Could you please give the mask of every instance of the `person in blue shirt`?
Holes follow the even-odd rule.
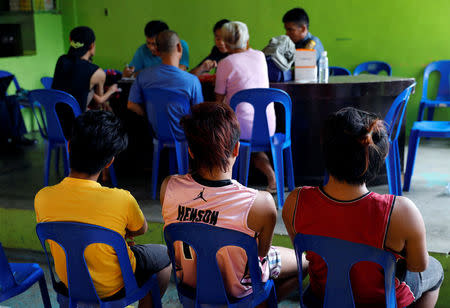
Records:
[[[168,25],[164,22],[158,20],[154,20],[147,23],[144,30],[145,35],[146,39],[146,43],[140,46],[136,51],[131,62],[129,64],[123,71],[123,76],[128,77],[132,76],[134,72],[138,72],[148,67],[152,67],[161,64],[161,58],[157,55],[156,48],[156,38],[159,33],[165,30],[169,29]],[[179,68],[186,71],[189,67],[189,49],[188,45],[184,40],[180,40],[182,48],[182,56],[180,62]]]
[[[188,97],[191,106],[198,103],[203,102],[202,88],[198,77],[194,75],[184,71],[179,68],[180,61],[182,57],[182,48],[180,40],[176,32],[169,30],[163,30],[156,38],[156,43],[157,51],[160,56],[162,63],[158,65],[144,69],[138,75],[130,90],[127,107],[130,110],[141,116],[145,116],[145,99],[143,93],[143,89],[154,88],[161,88],[170,90],[184,94]]]
[[[308,44],[310,47],[310,41],[315,41],[315,46],[312,48],[316,50],[316,58],[318,63],[321,55],[324,50],[324,48],[319,38],[312,35],[309,31],[309,18],[305,10],[301,8],[295,8],[290,10],[284,15],[282,20],[286,31],[286,35],[290,37],[293,42],[294,42],[296,49],[301,48],[305,48]]]

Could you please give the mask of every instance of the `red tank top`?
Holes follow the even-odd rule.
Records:
[[[383,249],[391,214],[395,200],[395,195],[382,195],[372,192],[366,194],[357,199],[349,201],[342,201],[336,200],[329,196],[318,187],[302,187],[299,193],[293,221],[295,232],[299,233],[326,236],[368,245],[378,248]],[[352,289],[355,297],[355,301],[359,306],[369,304],[381,304],[385,303],[384,286],[384,275],[382,267],[370,262],[360,262],[353,267],[350,274]],[[309,261],[309,272],[311,289],[313,293],[323,298],[325,289],[327,271],[326,264],[319,255],[309,251],[306,256]],[[408,286],[396,278],[396,287],[397,305],[402,308],[414,302],[414,297]]]

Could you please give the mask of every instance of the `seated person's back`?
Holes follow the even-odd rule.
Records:
[[[187,96],[191,105],[196,104],[203,101],[202,91],[200,82],[196,76],[188,73],[178,68],[179,62],[182,55],[182,49],[180,41],[177,34],[170,30],[166,30],[157,35],[156,42],[158,51],[163,63],[157,66],[144,69],[137,77],[131,88],[129,97],[128,108],[140,115],[144,115],[144,107],[145,99],[143,93],[143,89],[156,88],[161,88],[171,90],[183,94]]]
[[[127,147],[127,136],[119,121],[112,113],[103,111],[89,111],[76,118],[73,130],[74,132],[69,144],[70,162],[71,170],[69,176],[57,185],[46,187],[39,191],[35,198],[35,207],[37,222],[68,221],[98,225],[120,233],[124,238],[142,234],[147,230],[147,224],[145,218],[136,201],[128,191],[120,189],[113,189],[101,186],[97,181],[99,175],[102,169],[109,166],[116,155]],[[95,287],[100,298],[106,298],[123,293],[124,284],[120,267],[116,254],[110,246],[102,244],[94,244],[86,248],[85,257]],[[54,258],[56,273],[64,285],[60,288],[67,288],[66,258],[63,251],[59,245],[50,242],[51,251]],[[142,277],[143,270],[139,261],[141,257],[134,247],[127,246],[132,268],[140,285],[150,276]],[[154,260],[153,274],[168,266],[168,259],[165,248],[156,247],[145,247],[151,245],[138,245],[137,250],[150,249],[160,254],[158,260]]]
[[[392,195],[381,195],[367,190],[366,183],[375,177],[383,164],[389,148],[388,136],[383,122],[374,115],[352,108],[345,108],[329,116],[325,123],[322,136],[323,150],[326,168],[330,178],[328,183],[323,187],[302,187],[295,190],[288,197],[283,208],[283,219],[292,241],[297,233],[327,236],[364,244],[394,252],[398,260],[395,285],[398,307],[409,306],[414,300],[418,301],[421,296],[426,297],[437,290],[442,282],[443,274],[442,268],[438,262],[427,254],[425,238],[425,227],[419,211],[409,199]],[[357,306],[372,305],[381,305],[385,302],[384,275],[380,266],[369,262],[361,262],[354,265],[350,273],[352,288]],[[319,299],[324,297],[327,274],[327,268],[322,258],[313,252],[307,252],[306,257],[309,261],[309,270],[311,290]]]
[[[176,175],[166,178],[161,187],[161,195],[162,212],[165,226],[180,222],[197,222],[238,231],[258,239],[258,253],[261,259],[262,279],[283,277],[292,281],[287,289],[278,293],[278,299],[283,297],[284,292],[288,292],[295,288],[296,265],[281,267],[282,260],[295,260],[294,252],[288,249],[270,246],[276,219],[276,211],[273,199],[269,193],[248,188],[231,179],[232,166],[239,151],[239,124],[233,111],[228,105],[216,103],[202,103],[191,108],[192,114],[184,117],[181,121],[188,143],[192,160],[192,173],[184,175]],[[225,247],[218,252],[218,261],[228,294],[234,297],[240,298],[252,292],[246,265],[247,257],[243,250],[236,247]],[[196,287],[196,261],[195,252],[191,249],[183,249],[181,242],[175,247],[176,263],[181,268],[177,272],[183,284]]]

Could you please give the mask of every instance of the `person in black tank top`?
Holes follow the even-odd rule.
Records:
[[[70,34],[70,47],[68,53],[59,57],[55,69],[52,88],[66,92],[70,94],[76,99],[80,106],[82,112],[86,111],[88,107],[95,107],[92,109],[98,109],[111,110],[107,102],[110,96],[118,90],[116,83],[110,87],[105,94],[103,88],[105,82],[106,76],[105,72],[98,66],[91,62],[92,58],[95,54],[95,35],[92,29],[83,26],[74,28]],[[56,110],[66,139],[70,139],[74,118],[71,108],[63,104],[57,104]]]

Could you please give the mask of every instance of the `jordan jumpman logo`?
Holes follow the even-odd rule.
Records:
[[[202,199],[204,202],[208,202],[207,201],[203,196],[203,195],[205,188],[203,188],[203,190],[198,194],[196,198],[193,199],[193,201],[194,201],[198,199]]]

